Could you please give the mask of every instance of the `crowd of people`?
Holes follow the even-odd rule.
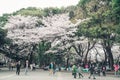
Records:
[[[90,74],[88,78],[90,79],[93,75],[93,79],[97,79],[95,77],[96,72],[100,77],[100,72],[102,72],[104,77],[105,75],[106,77],[106,67],[104,66],[101,67],[101,70],[99,69],[98,68],[95,64],[90,64],[89,67],[87,63],[85,66],[85,69],[89,71]],[[79,78],[83,77],[82,71],[83,73],[82,69],[83,71],[83,69],[81,65],[75,66],[77,65],[73,65],[72,68],[72,76],[73,74],[74,78],[77,78],[77,74]]]
[[[14,70],[12,69],[16,68],[16,75],[20,75],[20,70],[23,64],[22,65],[21,61],[14,62],[12,61],[10,62],[9,60],[8,65],[9,71]],[[30,61],[26,60],[24,66],[25,71],[25,75],[27,75],[29,66],[29,62]],[[31,70],[35,70],[35,63],[31,64],[30,65]]]
[[[83,75],[83,69],[89,70],[88,71],[90,74],[88,78],[90,79],[92,76],[94,80],[95,79],[96,79],[95,75],[98,74],[100,77],[101,74],[99,73],[102,73],[104,77],[105,75],[106,77],[106,66],[104,65],[100,66],[102,67],[100,68],[95,64],[93,63],[88,65],[87,63],[84,67],[80,64],[79,65],[77,64],[72,65],[72,74],[74,78],[82,78],[86,75]],[[51,62],[49,66],[49,75],[54,75],[56,72],[56,64],[53,62]],[[68,69],[67,68],[67,70],[68,70]]]
[[[102,64],[104,65],[95,64],[97,63],[93,63],[89,64],[87,62],[84,66],[80,65],[76,64],[78,65],[74,64],[72,67],[72,74],[74,78],[77,78],[78,75],[79,78],[83,77],[83,72],[82,74],[83,70],[84,70],[88,71],[90,75],[89,76],[88,78],[90,79],[92,76],[94,80],[95,79],[97,78],[95,77],[96,75],[101,76],[101,75],[106,76],[106,70],[107,72],[106,65]],[[115,76],[119,76],[120,74],[120,65],[119,64],[115,64],[113,65],[114,69],[115,73],[114,72]]]
[[[16,74],[19,75],[20,73],[21,64],[19,60],[16,65]],[[28,64],[29,66],[28,60],[26,60],[25,65],[25,75],[27,75],[28,71]]]
[[[56,64],[52,62],[51,62],[49,66],[49,72],[50,70],[49,74],[52,75],[53,74],[54,75],[56,71]]]
[[[72,74],[74,78],[82,78],[86,76],[83,74],[83,73],[85,69],[88,73],[89,71],[89,77],[87,78],[92,79],[90,78],[96,79],[96,75],[101,76],[101,75],[106,76],[106,70],[107,72],[106,65],[102,64],[101,66],[101,64],[91,63],[85,63],[87,64],[82,65],[84,64],[75,64],[71,66]],[[15,63],[12,62],[11,64],[8,64],[12,66],[8,68],[10,69],[8,70],[13,70],[14,67],[16,67],[16,74],[19,75],[20,75],[21,63],[22,62],[18,61]],[[58,68],[57,64],[55,62],[51,62],[49,65],[49,75],[54,75],[56,72],[57,67],[59,70],[58,71],[60,70],[60,67]],[[25,75],[27,75],[28,71],[28,69],[30,66],[31,70],[35,70],[35,63],[31,64],[30,65],[28,60],[25,61],[25,67],[24,65],[25,69],[24,67]],[[114,63],[113,68],[114,66],[115,76],[118,75],[119,75],[120,69],[119,64],[115,64]],[[68,70],[70,69],[65,69]]]

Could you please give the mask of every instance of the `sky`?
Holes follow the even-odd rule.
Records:
[[[80,0],[0,0],[0,15],[2,15],[4,13],[11,13],[18,10],[22,8],[33,7],[43,8],[48,7],[59,7],[59,8],[64,6],[64,7],[72,5],[76,5],[79,1]]]

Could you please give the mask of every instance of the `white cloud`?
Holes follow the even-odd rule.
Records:
[[[0,0],[0,15],[4,13],[11,13],[22,8],[33,7],[38,7],[42,8],[49,7],[59,7],[66,6],[64,7],[71,5],[76,5],[77,4],[79,0]]]

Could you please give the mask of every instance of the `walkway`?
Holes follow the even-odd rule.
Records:
[[[33,71],[29,71],[28,75],[24,75],[24,71],[22,70],[21,74],[19,76],[15,74],[15,71],[9,72],[11,71],[6,71],[4,72],[0,71],[0,80],[94,80],[92,79],[88,79],[89,74],[84,74],[84,78],[78,79],[80,78],[74,79],[70,72],[58,72],[54,75],[49,75],[49,73],[50,72],[41,70]],[[114,75],[107,75],[106,77],[100,76],[102,77],[96,76],[96,80],[120,80],[120,76],[118,79],[118,77],[114,77]]]

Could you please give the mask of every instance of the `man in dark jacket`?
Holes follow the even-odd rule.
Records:
[[[95,76],[95,68],[94,64],[91,64],[90,69],[89,67],[90,74],[89,79],[90,79],[92,75],[94,80],[95,78],[96,80]]]
[[[16,74],[19,75],[20,73],[20,69],[21,65],[19,60],[16,65]]]

